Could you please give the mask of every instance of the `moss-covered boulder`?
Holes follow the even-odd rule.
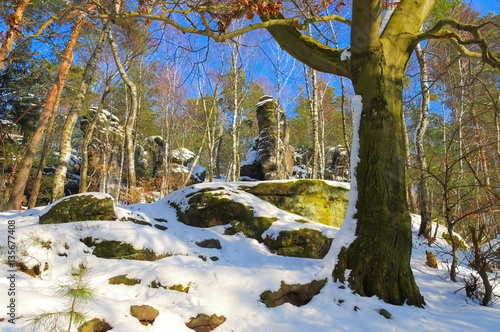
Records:
[[[277,182],[268,182],[260,183],[254,186],[242,186],[240,188],[282,209],[305,217],[316,222],[336,227],[340,227],[344,220],[348,205],[347,194],[349,190],[342,187],[337,187],[330,185],[324,181],[318,180],[297,180],[299,181]]]
[[[181,209],[180,206],[173,202],[169,203],[177,210],[179,220],[185,224],[191,226],[204,228],[229,224],[233,225],[226,230],[226,234],[234,234],[238,232],[242,232],[247,236],[262,241],[261,234],[269,228],[272,223],[276,218],[256,217],[250,207],[223,196],[218,187],[202,190],[187,196],[189,208]]]
[[[135,285],[140,283],[141,281],[142,280],[138,279],[127,278],[127,275],[119,275],[108,279],[108,283],[111,285],[116,285],[121,284],[130,286]]]
[[[196,243],[199,247],[213,249],[222,249],[220,241],[217,239],[207,239],[202,241],[196,242]]]
[[[319,293],[326,283],[326,279],[321,280],[314,280],[307,284],[297,284],[289,285],[282,281],[280,289],[274,292],[269,290],[262,293],[260,297],[262,302],[269,308],[278,306],[287,303],[297,306],[301,306],[309,303],[312,298]]]
[[[100,193],[86,193],[65,197],[53,203],[41,212],[39,219],[40,224],[52,224],[74,222],[92,220],[113,220],[114,216],[114,202],[112,196]]]
[[[197,332],[208,332],[213,330],[226,321],[226,319],[223,315],[219,316],[214,314],[210,316],[203,314],[199,314],[195,317],[191,318],[189,322],[185,323],[187,327],[196,331]]]
[[[155,320],[159,313],[159,311],[153,307],[148,305],[142,305],[140,306],[136,305],[132,305],[130,308],[130,314],[134,317],[138,319],[141,324],[146,326],[150,324],[153,324]]]
[[[90,247],[94,247],[93,251],[93,255],[103,258],[114,259],[126,259],[148,261],[153,261],[164,258],[170,256],[165,254],[158,255],[153,251],[149,249],[136,249],[130,244],[118,241],[112,240],[103,240],[99,242],[93,239],[86,238],[82,240],[86,245]]]
[[[285,256],[320,259],[324,257],[328,253],[333,239],[327,237],[321,232],[317,230],[305,228],[291,231],[281,231],[278,236],[274,239],[268,236],[263,239],[265,243],[271,251],[279,255]]]
[[[111,330],[112,328],[105,320],[101,320],[97,318],[95,318],[91,320],[86,322],[81,326],[78,328],[78,332],[105,332]]]

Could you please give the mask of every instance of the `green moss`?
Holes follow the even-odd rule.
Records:
[[[217,239],[208,239],[198,242],[196,242],[197,245],[204,248],[219,249],[221,249],[221,245],[219,240]]]
[[[334,187],[321,180],[297,180],[299,181],[277,182],[269,182],[261,183],[251,187],[241,186],[240,189],[252,194],[276,206],[281,209],[294,213],[323,224],[338,227],[342,225],[347,210],[348,202],[347,195],[349,190],[339,187]]]
[[[253,211],[250,207],[227,198],[223,197],[220,192],[213,192],[213,190],[204,189],[196,193],[190,194],[189,207],[184,213],[176,203],[170,203],[177,211],[179,220],[185,224],[196,227],[208,227],[232,224],[232,226],[226,229],[225,234],[231,235],[241,231],[247,236],[262,241],[261,234],[270,227],[275,218],[259,217],[255,217]]]
[[[456,236],[454,236],[454,239],[457,245],[458,250],[467,251],[467,247],[465,244],[463,240]],[[452,245],[451,239],[449,234],[443,231],[442,238],[446,240],[446,242],[450,245]],[[454,231],[453,233],[455,233]]]
[[[92,242],[95,246],[93,253],[96,257],[115,259],[126,259],[148,261],[153,261],[161,259],[169,255],[158,255],[150,249],[134,249],[132,245],[118,241],[103,240],[102,242],[96,243]]]
[[[230,228],[225,229],[225,234],[229,235],[233,235],[241,231],[245,236],[258,240],[259,242],[263,242],[262,234],[271,226],[273,222],[277,220],[276,218],[260,217],[255,217],[240,221],[235,221]]]
[[[82,195],[69,196],[51,205],[46,213],[40,216],[39,220],[40,224],[52,224],[74,222],[92,220],[112,220],[114,217],[114,203],[112,197],[99,198],[92,194]]]
[[[154,279],[151,283],[150,287],[153,288],[157,289],[158,288],[162,288],[179,292],[188,293],[190,288],[190,284],[189,284],[186,286],[185,286],[181,284],[177,284],[170,286],[164,286],[159,282],[155,280]]]
[[[108,283],[111,285],[116,285],[120,284],[132,286],[133,285],[139,284],[141,281],[140,279],[133,279],[125,277],[128,275],[119,275],[108,279]]]
[[[101,320],[97,318],[95,318],[91,320],[86,322],[81,326],[78,328],[78,332],[105,332],[111,330],[112,328],[105,320]]]
[[[188,293],[190,288],[190,285],[186,286],[184,286],[181,284],[177,284],[172,286],[167,287],[167,289],[179,292]]]
[[[327,238],[321,231],[305,228],[292,231],[281,231],[275,240],[269,237],[264,238],[264,243],[268,246],[271,251],[279,255],[293,257],[312,258],[321,259],[328,253],[333,239]]]

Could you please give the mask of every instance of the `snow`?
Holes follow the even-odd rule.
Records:
[[[281,210],[237,188],[241,185],[252,186],[256,183],[218,183],[201,183],[182,189],[155,203],[121,206],[116,208],[117,221],[92,221],[53,225],[38,225],[38,218],[43,208],[31,209],[23,212],[11,211],[0,212],[1,263],[2,276],[0,280],[0,305],[7,305],[9,299],[6,291],[8,287],[5,238],[7,240],[9,219],[15,221],[15,238],[18,256],[23,256],[27,264],[48,263],[49,268],[37,279],[16,271],[16,316],[28,317],[43,310],[60,309],[64,302],[54,296],[58,285],[68,282],[71,267],[83,261],[90,267],[91,285],[97,292],[96,300],[84,307],[90,318],[103,318],[113,327],[112,332],[149,331],[192,331],[184,324],[199,313],[223,315],[228,319],[214,331],[400,331],[497,331],[500,324],[500,307],[497,302],[490,307],[483,307],[466,297],[461,283],[451,283],[447,277],[450,248],[441,236],[443,229],[438,231],[436,242],[430,247],[425,239],[416,237],[420,217],[412,215],[413,245],[411,265],[418,285],[426,301],[425,310],[406,305],[394,306],[373,297],[362,297],[332,281],[333,247],[324,259],[307,259],[279,256],[272,253],[262,244],[241,234],[224,235],[224,225],[204,229],[187,226],[178,221],[176,211],[168,203],[172,201],[186,205],[182,200],[188,194],[204,188],[218,188],[218,194],[253,207],[254,214],[278,218],[266,234],[273,237],[281,230],[305,227],[295,220],[300,217]],[[159,253],[172,255],[154,262],[104,259],[93,256],[80,240],[88,236],[98,239],[117,240],[132,244],[136,249],[147,248]],[[282,280],[288,284],[303,283],[327,278],[326,286],[307,305],[296,307],[288,303],[274,308],[267,308],[260,300],[260,294],[267,290],[277,291]],[[130,305],[144,305],[154,306],[160,313],[153,325],[143,326],[129,313]],[[15,325],[7,322],[8,317],[4,309],[0,314],[0,332],[26,331],[20,320]],[[129,286],[108,284],[108,278],[122,274],[141,280],[140,284]],[[343,241],[344,231],[315,223],[315,228],[335,238],[333,242]],[[190,287],[188,294],[149,286],[153,280],[165,285],[181,284]],[[425,250],[433,251],[440,262],[438,270],[425,266]],[[195,243],[206,239],[219,239],[222,250],[198,247]],[[169,228],[164,231],[153,227],[120,220],[128,217],[143,220],[153,225],[161,225]],[[464,263],[459,270],[459,278],[465,278],[472,272]],[[382,308],[391,313],[392,319],[386,319],[377,312]],[[50,241],[51,249],[40,246],[41,241]],[[198,257],[218,257],[217,261],[203,260]],[[333,185],[349,186],[338,182],[328,182]],[[355,100],[354,104],[358,106],[361,100]]]
[[[350,59],[351,55],[350,48],[349,46],[348,48],[344,49],[341,54],[341,61],[346,61],[344,60]]]
[[[362,109],[363,109],[362,98],[359,94],[352,97],[353,117],[353,137],[351,149],[350,164],[350,173],[352,174],[350,182],[350,190],[348,194],[349,203],[345,219],[338,235],[338,240],[333,242],[329,255],[334,263],[342,247],[348,247],[356,238],[356,226],[357,220],[354,218],[357,211],[356,204],[358,195],[356,173],[356,168],[359,162],[359,131]]]
[[[242,167],[247,165],[251,165],[259,162],[259,152],[256,150],[250,149],[247,154],[244,160],[240,162],[240,167]]]

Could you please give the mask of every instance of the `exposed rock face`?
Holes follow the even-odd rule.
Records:
[[[164,165],[165,156],[165,143],[162,137],[158,136],[153,136],[146,139],[144,145],[144,164],[151,165],[147,167],[149,172],[151,172],[146,175],[155,178],[161,178],[164,174],[166,165]],[[185,178],[189,172],[190,168],[190,164],[195,158],[195,154],[191,151],[185,148],[180,148],[171,151],[169,156],[170,160],[170,185],[175,190],[180,188],[183,183]],[[196,164],[191,175],[189,184],[194,184],[204,182],[206,175],[206,169]]]
[[[140,306],[136,305],[132,305],[130,308],[130,312],[132,316],[137,318],[140,322],[141,324],[146,326],[150,324],[153,324],[155,320],[159,313],[159,311],[153,307],[148,305],[144,305]]]
[[[271,182],[261,183],[255,186],[241,187],[245,191],[254,195],[276,206],[281,209],[303,216],[317,222],[335,227],[339,227],[342,225],[348,205],[348,198],[347,200],[348,189],[341,187],[336,187],[328,184],[327,182],[319,180],[297,180],[299,181],[276,182]]]
[[[100,193],[86,193],[76,195],[68,196],[53,203],[43,210],[39,218],[40,224],[51,224],[93,220],[112,220],[114,217],[114,202],[111,195]]]
[[[217,327],[225,322],[226,318],[223,316],[218,316],[214,314],[211,316],[204,314],[199,314],[195,317],[191,318],[189,322],[185,324],[188,328],[192,329],[197,332],[208,332],[213,330]]]
[[[265,303],[267,307],[271,308],[274,307],[279,306],[285,303],[289,303],[296,306],[301,306],[309,303],[312,298],[319,293],[326,283],[326,279],[322,280],[314,280],[307,284],[297,284],[289,285],[282,281],[280,289],[274,292],[268,290],[261,294],[261,301]]]
[[[271,97],[266,95],[260,98],[260,102],[256,106],[256,110],[259,129],[259,136],[256,140],[255,146],[247,156],[247,160],[241,164],[240,176],[244,179],[267,180],[287,179],[292,175],[293,169],[293,158],[289,142],[289,134],[286,116],[284,112],[279,109],[276,101]],[[260,173],[258,166],[260,164]]]
[[[176,195],[172,195],[168,203],[176,209],[179,221],[190,226],[205,228],[226,225],[224,234],[229,235],[241,233],[247,237],[254,239],[266,246],[271,252],[283,256],[321,259],[328,253],[332,242],[332,235],[327,236],[321,231],[317,229],[318,225],[303,219],[295,220],[289,225],[290,229],[280,229],[273,237],[272,233],[266,233],[279,218],[269,216],[263,216],[262,212],[257,213],[250,207],[244,204],[244,196],[249,194],[241,191],[242,189],[250,193],[247,186],[238,189],[232,188],[227,192],[224,187],[204,188],[195,191],[193,187],[179,190]],[[215,239],[211,239],[196,243],[201,247],[208,248],[221,248],[220,242]],[[264,195],[268,198],[273,195],[270,190],[277,187],[267,187]],[[232,194],[241,198],[233,200]],[[327,215],[331,218],[332,214],[329,210]],[[263,192],[262,188],[256,192]],[[278,191],[277,197],[282,194]],[[299,191],[297,196],[304,192]],[[300,201],[295,198],[295,202]],[[289,182],[293,184],[294,180]]]

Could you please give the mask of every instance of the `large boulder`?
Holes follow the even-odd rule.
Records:
[[[324,257],[329,250],[332,242],[332,232],[322,232],[329,227],[302,219],[297,219],[296,214],[283,216],[283,212],[268,205],[265,201],[255,210],[249,206],[244,203],[257,199],[234,185],[218,186],[203,185],[199,187],[184,188],[169,196],[168,203],[176,209],[179,221],[190,226],[205,228],[216,226],[226,226],[223,234],[230,235],[240,233],[259,242],[268,247],[270,251],[278,255],[284,256],[320,259]],[[274,223],[283,218],[289,220],[288,224],[282,224],[274,230]],[[215,246],[220,247],[220,243],[215,239],[211,239]],[[200,242],[200,246],[209,245],[204,243]]]
[[[39,220],[40,224],[52,224],[73,222],[93,220],[113,220],[114,216],[114,203],[113,198],[111,195],[100,193],[84,193],[65,197],[49,205],[40,213]]]
[[[345,187],[331,185],[327,182],[320,180],[296,180],[298,181],[275,182],[266,182],[260,183],[254,186],[240,187],[247,192],[257,196],[281,209],[303,216],[309,219],[329,226],[340,227],[344,220],[348,205],[347,194],[349,190]]]

